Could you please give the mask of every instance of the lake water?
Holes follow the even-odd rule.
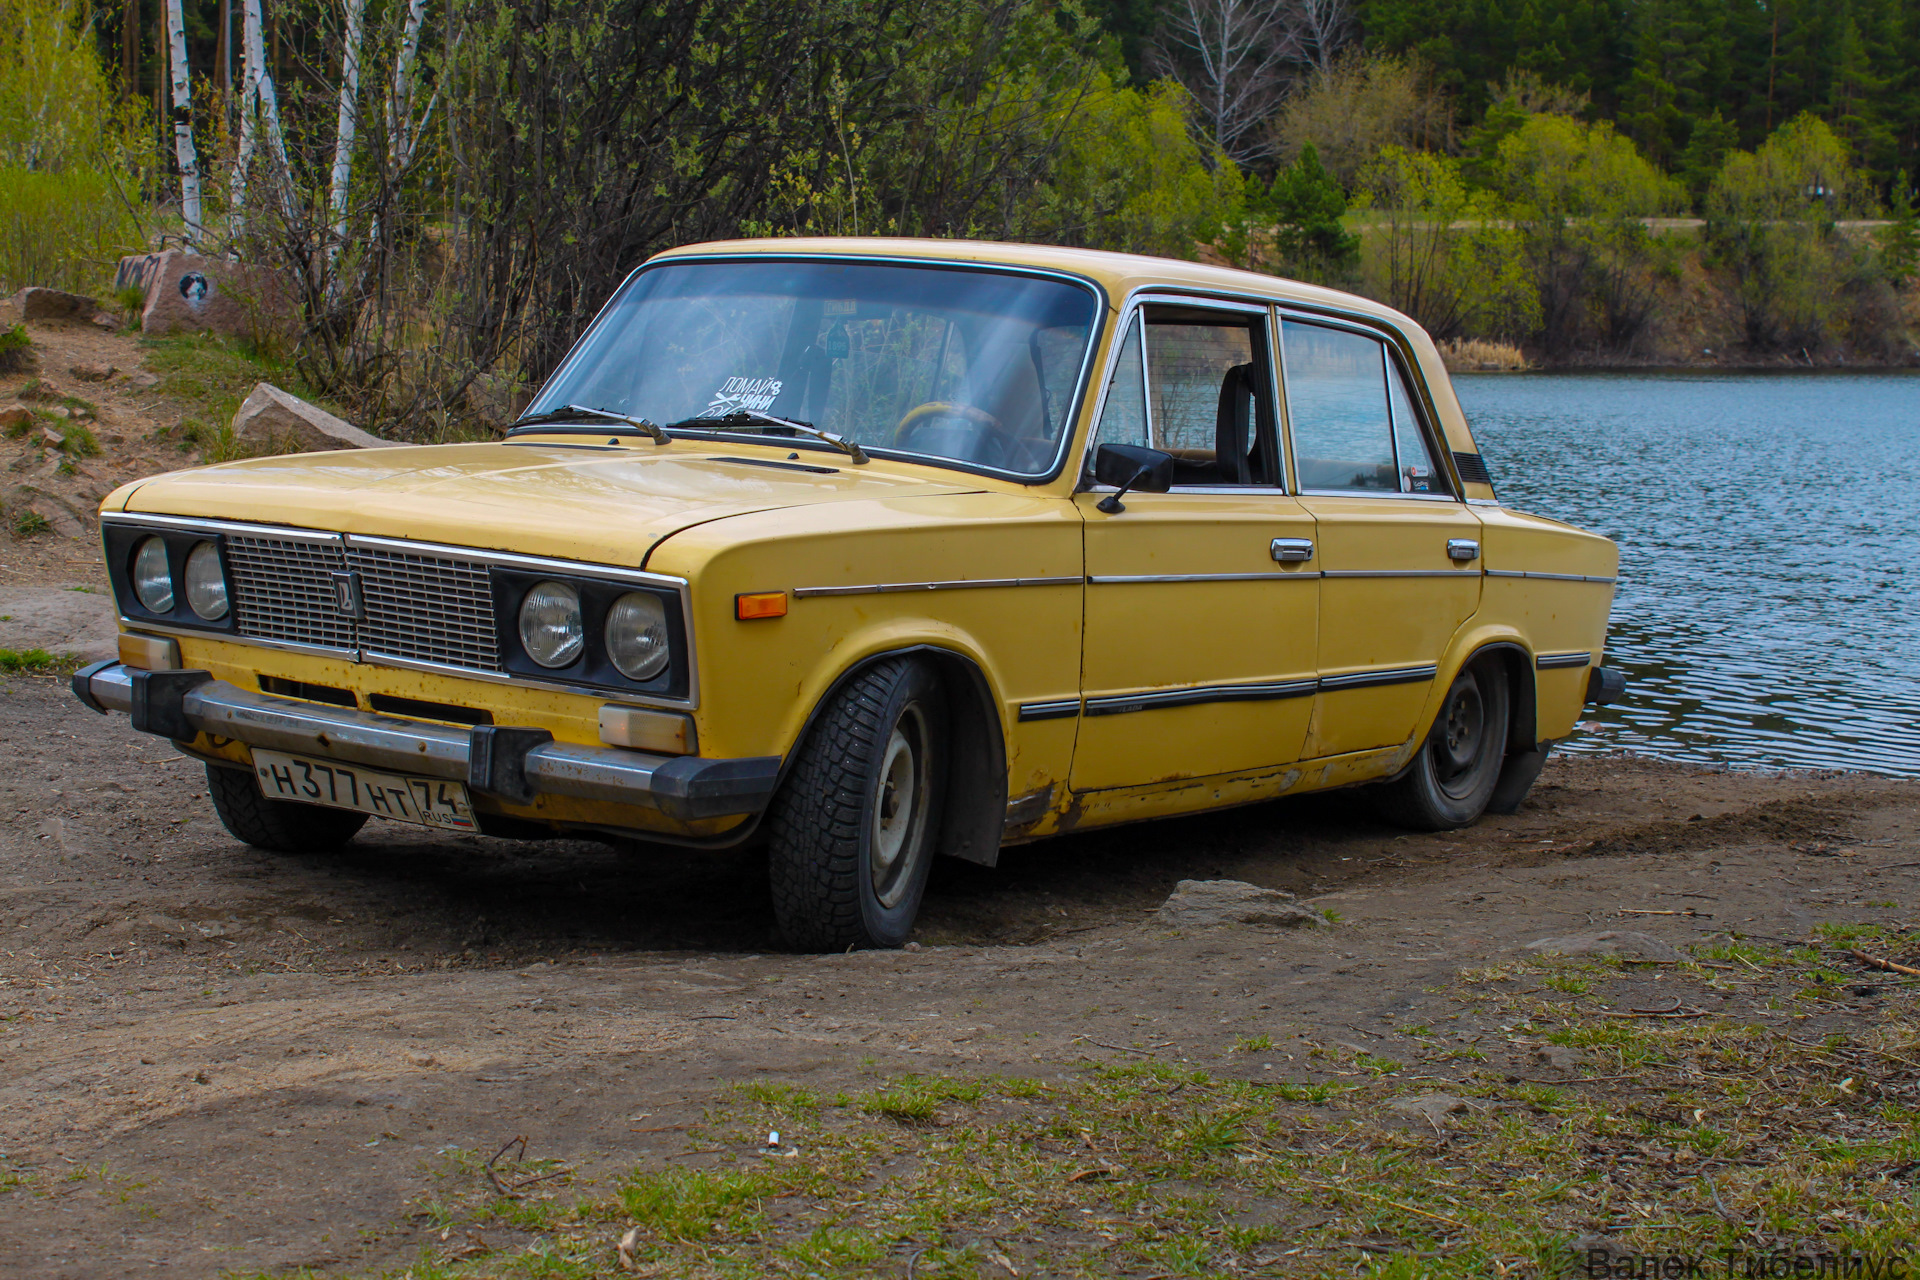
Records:
[[[1912,373],[1677,373],[1464,375],[1454,381],[1503,502],[1606,534],[1620,544],[1622,561],[1605,662],[1629,672],[1628,697],[1592,715],[1602,726],[1569,740],[1568,751],[1615,750],[1738,766],[1847,768],[1920,777],[1920,377]]]

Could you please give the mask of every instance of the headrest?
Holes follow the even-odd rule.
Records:
[[[1229,484],[1250,484],[1252,480],[1249,459],[1252,428],[1251,405],[1254,365],[1248,363],[1230,367],[1223,376],[1216,415],[1215,460],[1222,482]]]

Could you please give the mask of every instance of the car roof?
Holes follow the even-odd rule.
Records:
[[[693,244],[665,251],[650,261],[691,256],[858,256],[1045,269],[1086,277],[1102,286],[1116,309],[1134,290],[1154,287],[1205,294],[1222,294],[1296,303],[1371,317],[1417,333],[1417,324],[1395,309],[1353,294],[1270,275],[1199,262],[1079,248],[969,240],[866,237],[817,237],[813,238],[747,239]]]

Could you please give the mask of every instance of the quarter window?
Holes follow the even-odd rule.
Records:
[[[1396,493],[1447,494],[1451,490],[1424,437],[1403,377],[1383,342],[1367,335],[1288,319],[1282,325],[1286,393],[1296,462],[1301,489]]]

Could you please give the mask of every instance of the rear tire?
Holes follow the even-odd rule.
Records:
[[[209,797],[222,824],[238,840],[261,850],[284,853],[314,853],[332,851],[349,842],[367,821],[367,815],[347,810],[265,798],[251,770],[206,765]]]
[[[1497,661],[1480,661],[1463,668],[1450,687],[1431,730],[1406,773],[1382,788],[1381,807],[1387,821],[1422,832],[1465,828],[1481,817],[1493,796],[1506,757],[1510,701],[1507,680]]]
[[[915,658],[887,659],[857,676],[835,695],[814,723],[769,811],[769,869],[776,924],[785,941],[797,950],[818,951],[898,947],[907,941],[918,912],[938,838],[947,776],[948,720],[945,694],[931,666]]]

